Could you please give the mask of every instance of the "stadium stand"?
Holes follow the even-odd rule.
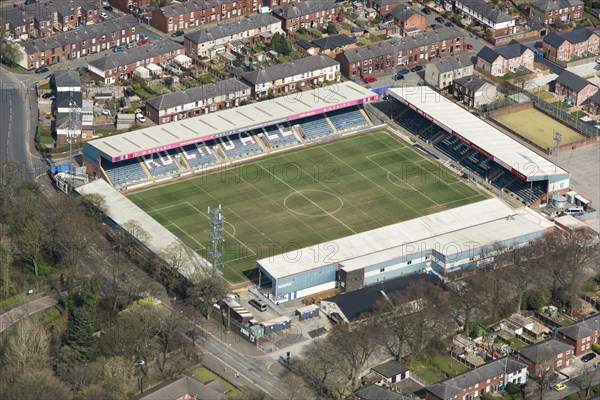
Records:
[[[148,176],[140,164],[138,158],[118,162],[120,163],[113,163],[107,160],[103,159],[102,164],[102,168],[113,185],[118,186],[128,183],[148,179]]]
[[[221,138],[219,140],[228,157],[231,158],[236,158],[243,157],[257,153],[262,152],[262,148],[260,146],[252,136],[246,132],[240,134],[236,134]]]
[[[414,111],[409,109],[405,106],[398,102],[399,105],[406,108],[406,110],[397,116],[395,120],[398,124],[410,132],[415,134],[420,135],[432,124],[431,122]]]
[[[288,126],[277,124],[278,125],[273,125],[264,128],[265,135],[264,136],[271,147],[275,148],[288,146],[300,143],[300,142],[290,127]]]
[[[179,167],[175,161],[173,156],[174,156],[177,150],[171,150],[167,152],[161,152],[148,155],[143,157],[144,164],[145,164],[149,172],[155,177],[174,173],[179,171]]]
[[[205,142],[201,142],[203,143],[189,145],[182,148],[182,153],[186,160],[186,161],[191,168],[195,168],[203,166],[207,166],[213,164],[217,162],[217,160],[210,148]]]
[[[321,115],[317,115],[301,119],[294,122],[295,124],[299,124],[302,129],[306,135],[308,140],[313,140],[325,137],[333,134],[333,131],[325,118]]]
[[[327,116],[337,130],[341,132],[355,129],[364,127],[369,125],[369,124],[359,109],[355,106],[344,109],[336,110],[327,112]]]

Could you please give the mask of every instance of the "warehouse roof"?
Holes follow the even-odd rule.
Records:
[[[569,173],[545,158],[511,138],[498,129],[490,125],[428,87],[408,87],[390,89],[388,93],[403,102],[413,106],[426,114],[439,126],[455,133],[469,144],[474,146],[481,152],[490,156],[501,165],[528,180],[540,180],[547,179],[552,176],[563,176],[568,179]]]
[[[288,121],[316,114],[331,107],[340,108],[368,101],[376,97],[373,92],[352,82],[343,82],[331,87],[326,87],[276,98],[266,102],[256,103],[198,116],[171,123],[141,129],[87,142],[86,146],[93,146],[115,162],[127,158],[136,157],[208,140],[222,136],[240,132],[280,121]]]
[[[271,278],[276,279],[301,273],[333,264],[340,264],[345,271],[355,270],[412,254],[417,254],[434,249],[443,249],[443,253],[448,256],[493,243],[501,242],[525,235],[535,234],[552,227],[553,223],[526,207],[513,209],[498,199],[494,198],[383,227],[345,237],[294,251],[293,259],[289,254],[281,254],[256,261]],[[336,255],[332,256],[325,249],[336,248]],[[456,245],[458,243],[471,243],[469,248]]]

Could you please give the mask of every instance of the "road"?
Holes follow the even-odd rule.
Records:
[[[57,305],[57,296],[53,294],[31,301],[10,310],[4,313],[0,314],[0,334],[11,326],[25,318],[43,311]]]

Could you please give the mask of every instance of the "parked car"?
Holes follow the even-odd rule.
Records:
[[[268,307],[265,301],[259,298],[254,298],[249,301],[249,304],[256,308],[257,309],[262,312],[266,311]]]
[[[435,24],[431,24],[430,27],[435,30],[436,29],[440,27],[440,25],[433,23]]]
[[[136,43],[128,43],[126,46],[126,48],[130,49],[136,46]]]
[[[124,51],[123,47],[119,46],[116,46],[112,48],[113,52],[118,53],[122,52]]]
[[[419,65],[417,65],[410,69],[411,72],[418,72],[423,70],[423,66]]]
[[[471,44],[467,44],[467,46],[466,44],[467,50],[473,50],[473,46]]]
[[[148,36],[145,34],[141,34],[140,33],[139,38],[143,40],[144,39],[148,39]]]
[[[136,113],[136,115],[135,116],[137,120],[141,123],[142,123],[146,122],[146,120],[143,114],[141,113]]]
[[[411,71],[408,69],[402,69],[402,70],[398,72],[398,74],[405,75],[409,73]]]
[[[44,99],[49,99],[54,97],[54,95],[52,93],[48,92],[49,93],[44,93],[41,97]]]
[[[553,389],[557,391],[561,391],[565,389],[566,389],[567,386],[565,384],[561,383],[556,383],[558,384],[554,385]]]
[[[377,81],[377,78],[376,78],[372,76],[369,76],[364,79],[365,84],[366,83],[373,83]]]
[[[453,27],[454,25],[450,22],[446,22],[444,25],[447,27]]]
[[[424,14],[429,15],[433,12],[432,11],[430,8],[426,7],[421,10],[423,13]]]
[[[149,42],[148,38],[145,38],[141,39],[141,40],[137,42],[137,45],[141,46],[147,44]]]
[[[595,62],[600,64],[600,58],[598,58],[594,61],[597,61]]]
[[[588,362],[596,358],[596,354],[592,352],[593,353],[589,353],[583,356],[581,359],[584,363],[587,362]]]
[[[175,37],[180,37],[184,35],[184,32],[182,31],[177,31],[175,32],[170,36]]]
[[[445,22],[444,18],[440,17],[436,17],[435,20],[437,22],[441,24],[444,24]]]
[[[108,17],[107,13],[103,11],[103,12],[100,13],[100,17],[104,19],[107,19]]]
[[[392,76],[392,80],[400,80],[404,79],[404,75],[402,75],[402,74],[398,72],[397,74],[396,72],[396,74]]]
[[[103,8],[105,8],[103,9],[109,12],[111,12],[115,9],[109,5],[108,5],[103,7]]]
[[[136,94],[135,90],[134,90],[131,88],[126,88],[124,92],[126,96],[131,97],[131,96],[135,96]]]
[[[46,67],[41,67],[35,70],[36,75],[37,74],[41,74],[49,71],[50,70]]]

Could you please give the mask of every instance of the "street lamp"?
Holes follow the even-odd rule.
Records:
[[[228,357],[228,351],[229,347],[233,344],[229,344],[225,343],[226,347],[225,348],[225,371],[227,374]]]

